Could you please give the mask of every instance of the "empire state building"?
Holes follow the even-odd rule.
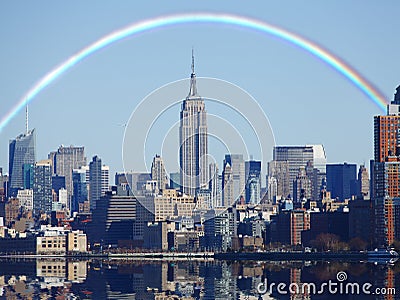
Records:
[[[190,82],[190,90],[188,95],[182,104],[180,115],[179,137],[180,141],[180,183],[182,192],[189,195],[195,195],[197,190],[202,189],[207,189],[209,180],[208,171],[208,158],[207,160],[208,150],[207,121],[207,115],[204,102],[197,91],[196,82],[196,77],[194,67],[194,56],[192,51],[192,72]]]

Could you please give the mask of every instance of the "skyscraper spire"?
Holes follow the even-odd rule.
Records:
[[[26,123],[25,121],[26,125],[25,123],[26,129],[26,134],[28,134],[29,128],[29,122],[28,107],[28,102],[26,102],[26,121],[25,119]]]
[[[197,92],[196,81],[195,69],[194,54],[194,50],[192,47],[192,67],[191,65],[192,71],[191,76],[190,87],[190,91],[188,97],[188,98],[198,96]]]
[[[192,75],[195,74],[195,70],[194,59],[194,50],[192,46]]]

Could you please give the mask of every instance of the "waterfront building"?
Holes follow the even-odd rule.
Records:
[[[371,197],[375,216],[373,225],[375,236],[375,242],[379,245],[389,245],[393,243],[395,239],[400,239],[400,228],[397,227],[400,222],[400,216],[396,212],[400,211],[400,140],[399,136],[400,128],[400,86],[397,86],[393,101],[387,105],[387,115],[374,116],[374,159],[371,163]]]
[[[302,231],[310,229],[310,212],[302,209],[297,209],[295,210],[291,210],[281,211],[279,214],[271,216],[271,221],[273,224],[271,227],[271,241],[289,245],[302,245]]]
[[[372,201],[363,199],[357,199],[349,202],[349,239],[356,238],[356,237],[360,238],[369,244],[373,241],[373,235],[374,231],[372,227],[373,214],[373,210]]]
[[[205,250],[222,251],[226,251],[232,247],[232,240],[235,236],[236,238],[237,230],[236,218],[235,214],[234,209],[231,207],[223,211],[215,210],[210,210],[205,214],[204,229],[204,236],[200,237],[200,247]]]
[[[65,255],[67,251],[66,242],[66,234],[64,228],[60,227],[42,227],[40,234],[37,238],[36,246],[37,244],[36,250],[36,254],[52,254]]]
[[[168,249],[167,225],[167,222],[149,222],[146,226],[144,233],[144,242],[143,247],[147,249],[152,249],[162,251],[167,251]]]
[[[87,239],[87,235],[82,231],[76,230],[78,231],[71,231],[67,233],[67,252],[72,253],[83,253],[87,252],[87,244],[88,246]]]

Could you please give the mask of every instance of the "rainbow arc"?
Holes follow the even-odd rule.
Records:
[[[19,113],[24,106],[32,101],[43,90],[68,70],[86,58],[103,48],[128,37],[132,37],[141,33],[148,33],[155,29],[190,24],[192,23],[197,24],[205,23],[219,25],[230,25],[253,30],[265,34],[274,36],[286,41],[308,52],[325,63],[330,66],[352,83],[382,110],[385,111],[387,103],[384,95],[365,78],[352,67],[341,59],[317,44],[297,34],[271,24],[258,20],[236,15],[216,13],[189,13],[187,14],[182,14],[163,16],[134,23],[126,27],[117,30],[103,37],[84,48],[50,71],[35,84],[0,121],[0,132],[4,129],[7,124]]]

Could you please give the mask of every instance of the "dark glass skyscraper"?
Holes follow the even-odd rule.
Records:
[[[33,204],[34,212],[36,215],[42,212],[46,213],[50,213],[52,209],[52,166],[50,160],[44,160],[36,163],[34,167],[33,195]]]
[[[358,195],[357,182],[356,173],[357,175],[357,165],[344,163],[345,164],[328,164],[326,168],[327,172],[327,190],[331,192],[331,198],[338,198],[342,201],[346,199],[350,199],[353,195],[354,196]]]
[[[90,209],[93,210],[96,208],[96,203],[101,197],[105,195],[106,191],[108,190],[109,180],[109,167],[102,164],[101,160],[98,156],[94,156],[92,160],[89,165],[89,193]]]
[[[26,189],[32,189],[33,187],[34,168],[34,165],[32,164],[24,164],[23,167],[23,180],[24,184],[23,188]]]
[[[9,186],[11,195],[16,197],[17,190],[24,188],[24,183],[23,164],[29,164],[34,165],[36,158],[35,133],[35,129],[32,129],[23,134],[20,135],[14,139],[9,141],[9,170],[10,182]]]
[[[86,170],[84,169],[75,169],[77,170],[73,170],[72,176],[73,184],[73,198],[71,210],[73,212],[79,211],[79,204],[84,202],[88,200],[88,192],[86,178]]]

